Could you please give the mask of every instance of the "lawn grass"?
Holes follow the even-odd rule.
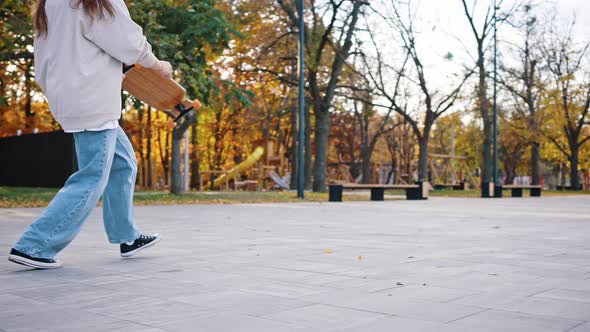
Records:
[[[134,199],[135,205],[161,205],[184,204],[227,204],[250,203],[270,203],[301,202],[297,197],[296,192],[206,192],[191,192],[180,195],[173,195],[168,192],[162,191],[157,191],[153,192],[136,192]],[[306,192],[304,202],[324,202],[328,200],[328,193],[316,193]]]
[[[134,205],[163,205],[186,204],[227,204],[250,203],[268,203],[301,202],[297,197],[296,192],[191,192],[180,195],[173,195],[166,191],[140,191],[135,192]],[[42,207],[46,207],[59,189],[49,188],[0,187],[0,208]],[[304,202],[328,202],[328,193],[318,193],[306,192]],[[360,193],[346,196],[345,200],[352,201],[361,200],[368,201],[367,194]]]
[[[296,196],[296,192],[191,192],[180,195],[172,195],[165,191],[136,191],[134,201],[135,205],[163,205],[186,204],[227,204],[250,203],[274,203],[301,202]],[[0,187],[0,208],[46,207],[59,189],[46,188]],[[476,190],[459,191],[445,189],[430,191],[430,197],[480,198],[480,191]],[[368,192],[356,192],[345,192],[344,201],[369,201]],[[318,193],[306,192],[304,202],[328,202],[328,193]],[[543,190],[543,196],[589,195],[590,192],[555,191]],[[391,199],[391,195],[396,195],[396,199],[403,199],[405,192],[398,190],[386,191],[386,199]],[[510,197],[510,191],[504,191],[504,197]],[[528,191],[525,191],[525,196],[528,196]]]
[[[47,188],[35,188],[13,187],[0,187],[0,208],[30,207],[45,207],[55,195],[59,189]]]

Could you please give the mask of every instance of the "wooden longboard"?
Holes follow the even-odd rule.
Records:
[[[157,71],[137,65],[124,68],[125,76],[123,80],[123,89],[140,100],[158,110],[166,112],[173,117],[175,122],[193,110],[197,110],[201,107],[201,103],[197,100],[191,100],[187,98],[185,89],[172,79],[164,77]]]

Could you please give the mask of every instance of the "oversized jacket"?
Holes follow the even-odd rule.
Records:
[[[105,17],[100,19],[88,17],[82,7],[75,7],[73,0],[48,0],[45,6],[48,22],[48,32],[46,36],[37,36],[34,41],[35,75],[37,81],[47,97],[52,115],[65,130],[97,128],[106,123],[120,118],[122,107],[121,103],[122,65],[138,63],[146,67],[153,67],[158,61],[144,35],[142,28],[133,21],[123,0],[110,0],[116,14],[112,17],[105,12]]]

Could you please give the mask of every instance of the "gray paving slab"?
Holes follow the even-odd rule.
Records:
[[[567,331],[570,332],[590,332],[590,323],[583,323]]]
[[[395,316],[391,316],[386,318],[375,320],[367,324],[343,329],[338,331],[347,332],[365,332],[369,331],[374,332],[410,331],[429,332],[471,332],[475,331],[482,332],[497,332],[497,330],[489,329],[485,326],[480,326],[475,330],[471,327],[465,327],[441,323],[420,320]]]
[[[566,331],[577,326],[583,322],[569,319],[550,317],[508,311],[492,310],[487,310],[479,313],[450,323],[452,327],[471,329],[473,331],[477,331],[482,327],[488,331],[516,332],[521,331],[550,332],[548,331]]]
[[[233,312],[220,312],[215,315],[201,318],[197,317],[189,319],[160,324],[156,324],[167,331],[184,331],[188,332],[199,331],[217,332],[236,331],[249,331],[272,332],[285,332],[306,331],[305,327],[295,324],[287,323],[261,317],[256,317]]]
[[[535,297],[546,298],[561,300],[575,301],[590,304],[590,290],[580,290],[564,289],[556,288],[540,293],[536,294]],[[563,287],[567,288],[569,284],[564,284]]]
[[[364,311],[319,304],[313,305],[285,311],[264,316],[268,318],[292,324],[301,325],[309,331],[327,331],[338,330],[362,325],[375,320],[386,317],[386,315]]]
[[[401,298],[413,300],[431,301],[438,302],[447,302],[478,293],[474,291],[441,287],[431,286],[424,284],[422,285],[408,285],[391,289],[380,291],[379,294],[385,294],[388,296],[396,298]]]
[[[117,329],[137,328],[139,324],[127,321],[87,312],[70,308],[67,311],[62,308],[52,308],[54,309],[32,312],[23,311],[17,314],[0,314],[0,321],[2,325],[2,330],[7,331],[105,331],[109,331]]]
[[[206,317],[214,315],[216,311],[210,309],[202,306],[198,306],[179,302],[165,300],[138,298],[133,298],[129,301],[117,296],[111,298],[109,303],[100,302],[80,306],[82,309],[103,315],[156,327],[159,324],[192,318]]]
[[[373,293],[367,294],[363,292],[353,291],[340,291],[330,292],[312,295],[300,298],[307,301],[320,303],[353,309],[412,318],[416,318],[428,321],[441,322],[447,322],[456,320],[486,310],[479,307],[456,304],[449,304],[432,301],[426,301],[412,300],[406,297],[400,296],[394,296],[390,293]]]
[[[273,313],[310,305],[311,303],[295,299],[233,290],[222,291],[196,295],[180,295],[173,298],[176,301],[198,305],[220,311],[230,311],[255,316],[260,316]]]
[[[399,201],[375,202],[228,205],[218,206],[155,206],[137,207],[135,213],[140,227],[147,232],[159,232],[164,237],[162,243],[132,259],[120,259],[117,246],[108,243],[102,225],[100,208],[94,211],[74,242],[59,255],[65,268],[52,271],[32,271],[0,258],[0,331],[233,331],[491,331],[590,331],[590,197],[576,196],[533,199],[506,199],[498,200],[435,198],[421,202]],[[20,234],[43,209],[0,209],[0,249],[7,253]]]

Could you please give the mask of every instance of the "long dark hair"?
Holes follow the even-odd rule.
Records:
[[[105,17],[105,12],[112,17],[114,14],[114,9],[109,1],[110,0],[75,0],[74,7],[82,6],[86,15],[90,17],[100,19]],[[37,36],[46,36],[48,29],[48,23],[45,8],[46,0],[38,0],[34,15],[34,25]]]

